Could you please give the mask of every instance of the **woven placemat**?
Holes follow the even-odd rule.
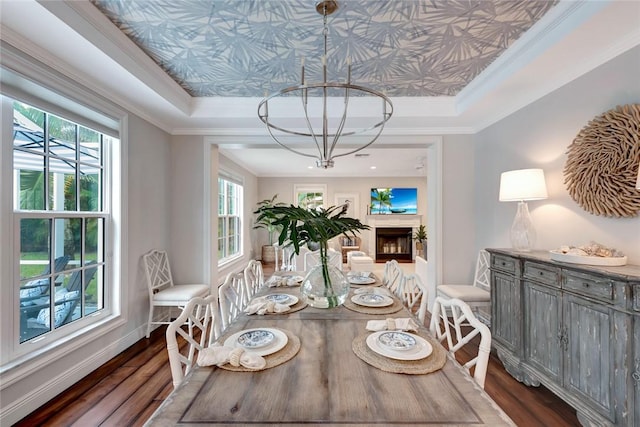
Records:
[[[429,341],[433,348],[432,354],[423,359],[410,361],[392,359],[381,355],[370,349],[366,343],[366,340],[370,333],[366,333],[355,338],[352,343],[352,349],[357,356],[368,364],[386,372],[416,375],[427,374],[439,370],[446,364],[447,358],[446,350],[434,339],[430,335],[420,333],[416,334]]]
[[[265,356],[266,364],[265,368],[261,369],[262,370],[269,369],[282,364],[290,360],[297,354],[300,349],[301,345],[300,339],[289,331],[281,328],[276,328],[285,333],[288,338],[287,344],[280,350],[272,354]],[[228,363],[219,367],[226,370],[238,372],[254,372],[259,370],[246,368],[242,366],[234,367]],[[232,334],[229,334],[220,338],[218,342],[222,342]]]
[[[392,305],[384,307],[369,307],[358,305],[351,301],[351,295],[349,295],[345,301],[344,306],[348,309],[359,313],[368,314],[390,314],[395,313],[403,309],[403,305],[401,301],[396,298],[393,298],[394,301]]]

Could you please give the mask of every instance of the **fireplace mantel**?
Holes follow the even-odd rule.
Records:
[[[372,236],[375,236],[375,228],[390,228],[411,227],[414,234],[415,232],[422,222],[422,215],[414,214],[377,214],[375,215],[367,215],[365,221],[366,225],[370,227],[372,231]],[[368,254],[375,254],[376,250],[375,245],[375,238],[370,238],[368,242]]]

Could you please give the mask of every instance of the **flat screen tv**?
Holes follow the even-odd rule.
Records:
[[[371,205],[370,214],[417,214],[417,188],[371,188]]]

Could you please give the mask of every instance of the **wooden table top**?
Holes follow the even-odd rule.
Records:
[[[368,320],[410,316],[405,309],[392,315],[371,315],[358,313],[343,307],[332,309],[307,308],[293,313],[278,315],[242,315],[233,322],[225,335],[248,328],[267,327],[286,329],[301,339],[301,349],[294,358],[279,366],[258,372],[234,372],[212,367],[194,369],[182,385],[171,394],[148,422],[147,426],[215,426],[240,425],[263,426],[278,424],[296,425],[403,426],[429,425],[464,426],[513,426],[512,421],[456,362],[450,358],[442,369],[426,375],[409,375],[384,372],[364,362],[352,351],[352,342],[356,336],[366,333],[365,327]],[[283,292],[284,288],[269,288],[266,292]],[[297,294],[299,288],[286,288],[286,292]]]

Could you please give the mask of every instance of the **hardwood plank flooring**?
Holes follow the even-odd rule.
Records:
[[[142,426],[173,389],[167,353],[165,347],[164,328],[159,328],[152,333],[149,339],[144,338],[20,421],[16,426]],[[580,425],[573,409],[544,387],[528,387],[518,382],[507,373],[498,359],[493,354],[490,359],[485,386],[487,392],[518,426],[526,427],[533,426],[575,427]],[[459,353],[458,359],[463,363],[470,358],[470,353]],[[274,268],[265,266],[265,275],[271,274]]]

